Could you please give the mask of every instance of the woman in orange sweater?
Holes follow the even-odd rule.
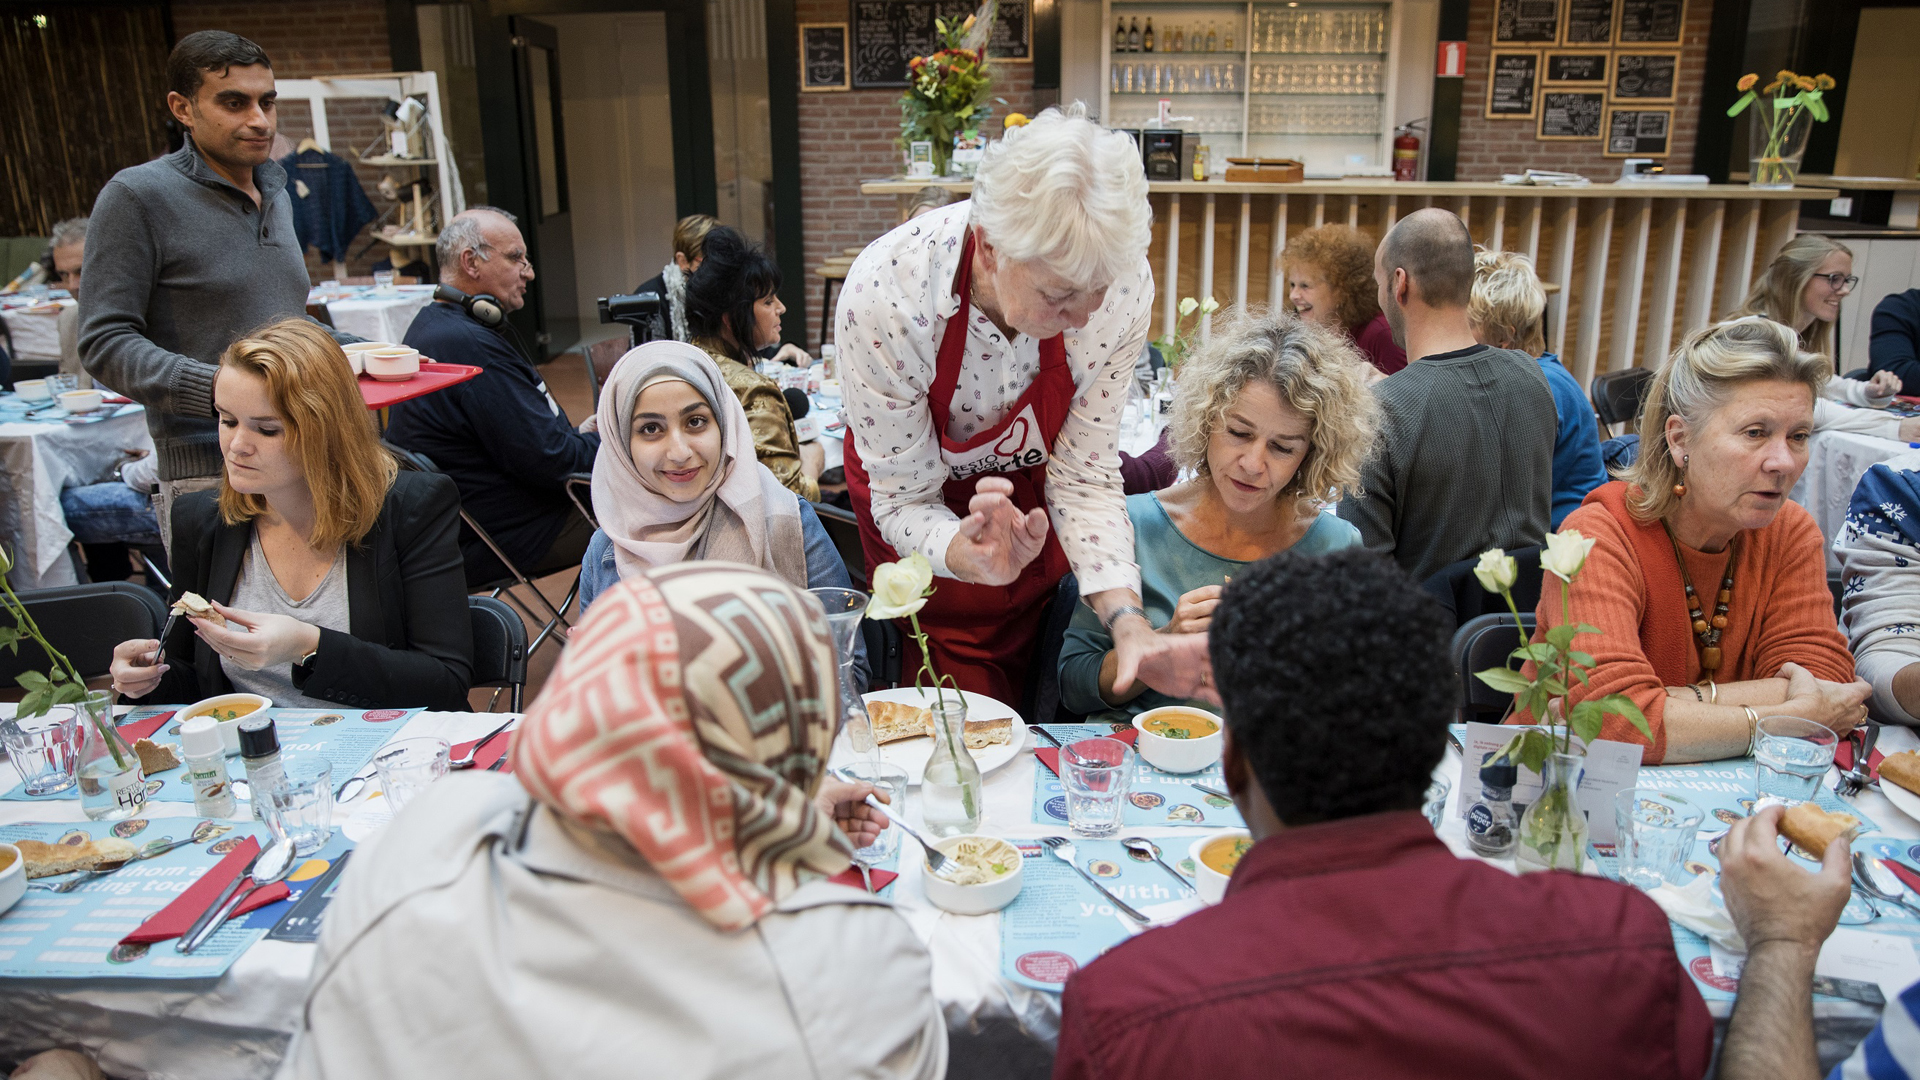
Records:
[[[1559,588],[1545,588],[1538,609],[1539,635],[1560,622],[1588,623],[1600,629],[1575,641],[1596,658],[1590,684],[1573,686],[1571,702],[1618,692],[1628,694],[1644,712],[1654,737],[1643,758],[1649,764],[1725,759],[1747,755],[1759,717],[1784,713],[1817,721],[1844,735],[1865,718],[1869,684],[1855,680],[1853,659],[1837,627],[1825,579],[1822,535],[1806,510],[1786,498],[1807,464],[1815,398],[1832,371],[1824,357],[1802,352],[1791,328],[1753,316],[1691,333],[1650,387],[1638,428],[1652,447],[1618,480],[1599,487],[1562,524],[1594,542],[1563,613]],[[1608,716],[1602,738],[1646,742],[1624,719]]]

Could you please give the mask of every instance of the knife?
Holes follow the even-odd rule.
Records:
[[[195,946],[195,938],[211,924],[226,906],[228,900],[236,894],[243,883],[249,879],[261,853],[257,851],[244,868],[225,888],[216,900],[195,921],[176,943],[176,951],[186,955]]]

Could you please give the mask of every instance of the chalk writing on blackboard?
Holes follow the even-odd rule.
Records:
[[[801,88],[805,93],[851,89],[851,73],[847,52],[848,26],[844,23],[821,23],[799,25],[801,57]]]
[[[1673,109],[1666,107],[1646,109],[1613,108],[1608,111],[1606,122],[1606,136],[1603,155],[1610,157],[1647,157],[1662,158],[1668,156]]]
[[[854,88],[906,87],[909,83],[907,65],[914,56],[926,56],[937,47],[934,19],[963,20],[978,9],[973,0],[853,0],[851,5],[852,81]],[[1001,61],[1023,61],[1031,59],[1031,0],[1001,0],[988,48],[989,58]]]
[[[1567,84],[1606,85],[1609,77],[1610,53],[1603,51],[1597,52],[1563,51],[1546,53],[1544,81],[1549,84]]]
[[[1541,54],[1536,51],[1495,51],[1491,55],[1485,116],[1490,119],[1532,119],[1535,115],[1535,100],[1539,81]]]
[[[1602,136],[1602,122],[1606,98],[1605,91],[1549,91],[1542,93],[1538,134],[1539,139],[1596,140]]]
[[[1685,0],[1619,0],[1621,12],[1616,44],[1681,43],[1685,11]]]
[[[1612,96],[1616,101],[1657,102],[1674,101],[1679,60],[1679,53],[1637,53],[1619,52],[1614,55],[1612,82]]]
[[[1493,41],[1495,45],[1532,43],[1552,45],[1557,41],[1560,0],[1497,0]]]
[[[1610,43],[1613,31],[1614,9],[1614,0],[1568,0],[1568,11],[1562,43],[1568,45],[1604,45]]]

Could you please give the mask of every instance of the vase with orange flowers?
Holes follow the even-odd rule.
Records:
[[[901,99],[900,147],[905,151],[915,141],[931,142],[936,175],[947,175],[957,135],[975,138],[993,112],[990,98],[991,76],[987,51],[999,0],[986,0],[979,11],[962,21],[934,20],[935,36],[940,47],[928,55],[913,57],[908,64],[909,85]]]
[[[1828,120],[1830,113],[1823,100],[1824,92],[1837,86],[1831,75],[1803,76],[1783,68],[1767,86],[1756,90],[1758,76],[1751,73],[1742,76],[1736,87],[1744,93],[1727,111],[1730,118],[1750,109],[1750,187],[1766,189],[1793,189],[1809,139],[1812,122]]]

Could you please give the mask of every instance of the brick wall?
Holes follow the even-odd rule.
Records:
[[[861,195],[859,183],[901,173],[901,153],[894,142],[899,129],[899,88],[799,94],[802,206],[808,305],[808,347],[819,343],[822,282],[811,269],[846,248],[865,245],[898,224],[898,210],[894,197]],[[1032,65],[1024,63],[996,63],[993,96],[1007,103],[994,102],[996,119],[1012,112],[1033,113]],[[850,18],[846,0],[798,0],[798,22],[844,22]]]
[[[1537,121],[1487,120],[1484,115],[1495,0],[1471,0],[1457,175],[1460,181],[1497,181],[1501,174],[1535,168],[1578,172],[1598,182],[1618,176],[1622,159],[1603,157],[1601,140],[1574,142],[1536,140]],[[1691,172],[1707,44],[1712,17],[1712,0],[1690,0],[1687,7],[1672,135],[1666,164],[1670,171]]]
[[[391,71],[386,4],[381,0],[309,0],[299,3],[271,0],[242,1],[174,0],[172,10],[175,33],[181,36],[201,30],[226,30],[248,38],[268,52],[277,78],[307,78],[316,76]],[[380,102],[371,99],[329,103],[328,114],[331,151],[350,160],[381,134]],[[309,109],[305,102],[289,102],[282,106],[278,130],[294,145],[313,132]],[[369,235],[365,229],[349,250],[357,256],[348,260],[349,275],[368,275],[374,262],[389,258],[393,250],[376,242],[365,253]],[[356,172],[377,210],[384,211],[388,206],[375,187],[386,170],[356,165]],[[309,249],[306,254],[309,271],[316,282],[333,277],[333,269]],[[410,178],[414,170],[397,170],[396,177]]]

